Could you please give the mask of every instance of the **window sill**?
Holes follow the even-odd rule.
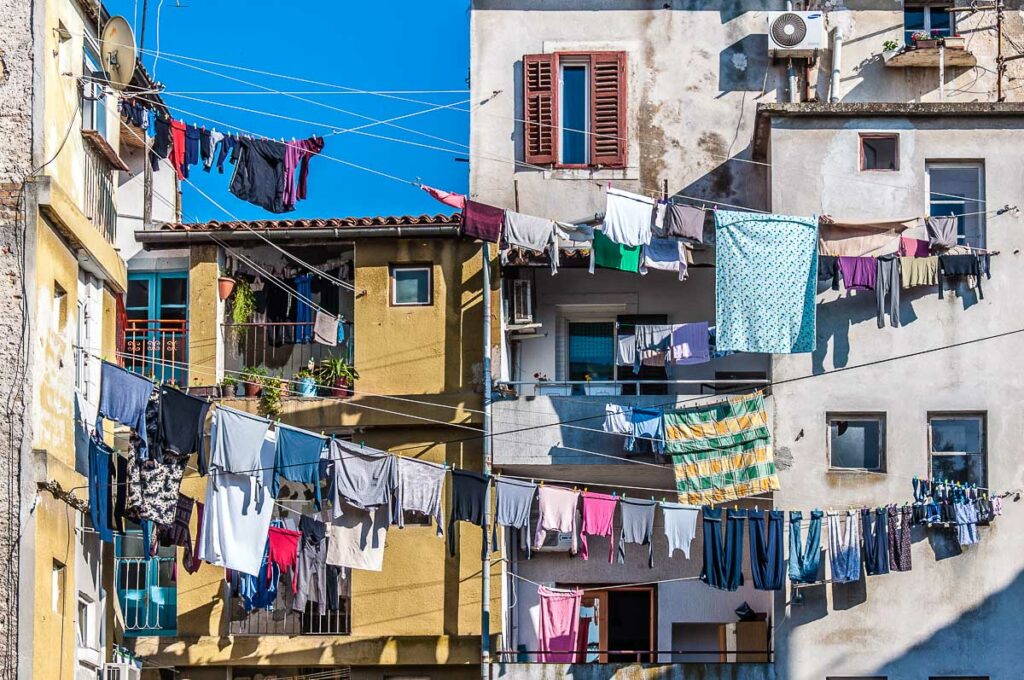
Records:
[[[829,467],[826,474],[833,474],[845,476],[847,475],[860,476],[886,477],[887,475],[886,470],[872,470],[853,468],[835,468]]]
[[[82,129],[82,137],[103,157],[112,168],[112,169],[125,172],[129,171],[129,167],[120,157],[117,152],[103,136],[98,131],[89,129]]]
[[[544,179],[583,180],[603,181],[608,180],[639,180],[639,166],[629,166],[624,168],[582,168],[582,167],[545,169],[543,173]]]

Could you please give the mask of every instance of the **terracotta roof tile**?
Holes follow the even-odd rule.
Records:
[[[419,215],[325,218],[277,219],[220,222],[215,220],[201,223],[167,223],[161,226],[161,230],[198,232],[215,231],[233,231],[247,228],[254,230],[317,229],[408,226],[436,226],[459,225],[460,214],[447,215],[443,214],[427,215]]]

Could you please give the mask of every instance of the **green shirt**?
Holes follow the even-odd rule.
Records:
[[[637,273],[639,269],[641,250],[641,246],[625,246],[613,242],[600,231],[595,229],[593,244],[595,266]]]

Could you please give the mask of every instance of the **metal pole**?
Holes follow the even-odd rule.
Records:
[[[483,333],[483,401],[484,407],[483,424],[482,471],[488,477],[491,473],[492,454],[491,429],[491,396],[492,388],[491,365],[491,297],[489,247],[488,242],[483,242],[481,250],[482,257]],[[482,587],[481,610],[481,653],[480,676],[482,680],[489,680],[490,654],[489,644],[490,630],[490,557],[491,487],[489,482],[485,487],[484,512],[482,527]]]
[[[1003,26],[1004,4],[1002,0],[998,0],[996,4],[996,9],[997,15],[996,19],[997,41],[997,102],[1004,102],[1003,87],[1003,78],[1005,67],[1003,56]]]

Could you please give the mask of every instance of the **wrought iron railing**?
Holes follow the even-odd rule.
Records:
[[[109,162],[90,149],[86,149],[85,174],[85,195],[84,212],[87,217],[108,242],[113,243],[116,238],[116,231],[117,213],[113,175]]]
[[[242,618],[229,621],[229,634],[237,635],[349,635],[351,631],[350,601],[349,597],[340,597],[338,611],[328,611],[321,614],[313,603],[307,603],[305,611],[301,612],[295,611],[283,604],[272,611],[259,609],[245,613]],[[236,611],[241,607],[237,599],[233,602],[232,611]]]
[[[296,372],[307,367],[311,359],[315,364],[328,357],[339,357],[352,364],[354,349],[351,321],[342,323],[344,339],[335,346],[324,345],[314,341],[312,323],[277,322],[273,323],[250,323],[240,324],[226,323],[222,325],[225,348],[225,367],[232,371],[239,371],[246,367],[263,367],[268,373],[290,380]]]
[[[126,324],[125,331],[123,365],[127,369],[154,379],[159,382],[170,383],[182,386],[188,386],[188,320],[134,319],[129,319]]]
[[[117,537],[115,564],[116,591],[124,623],[125,634],[129,636],[150,635],[172,635],[176,634],[177,590],[175,584],[175,553],[161,554],[147,558],[138,554],[142,552],[141,534],[131,533]]]

